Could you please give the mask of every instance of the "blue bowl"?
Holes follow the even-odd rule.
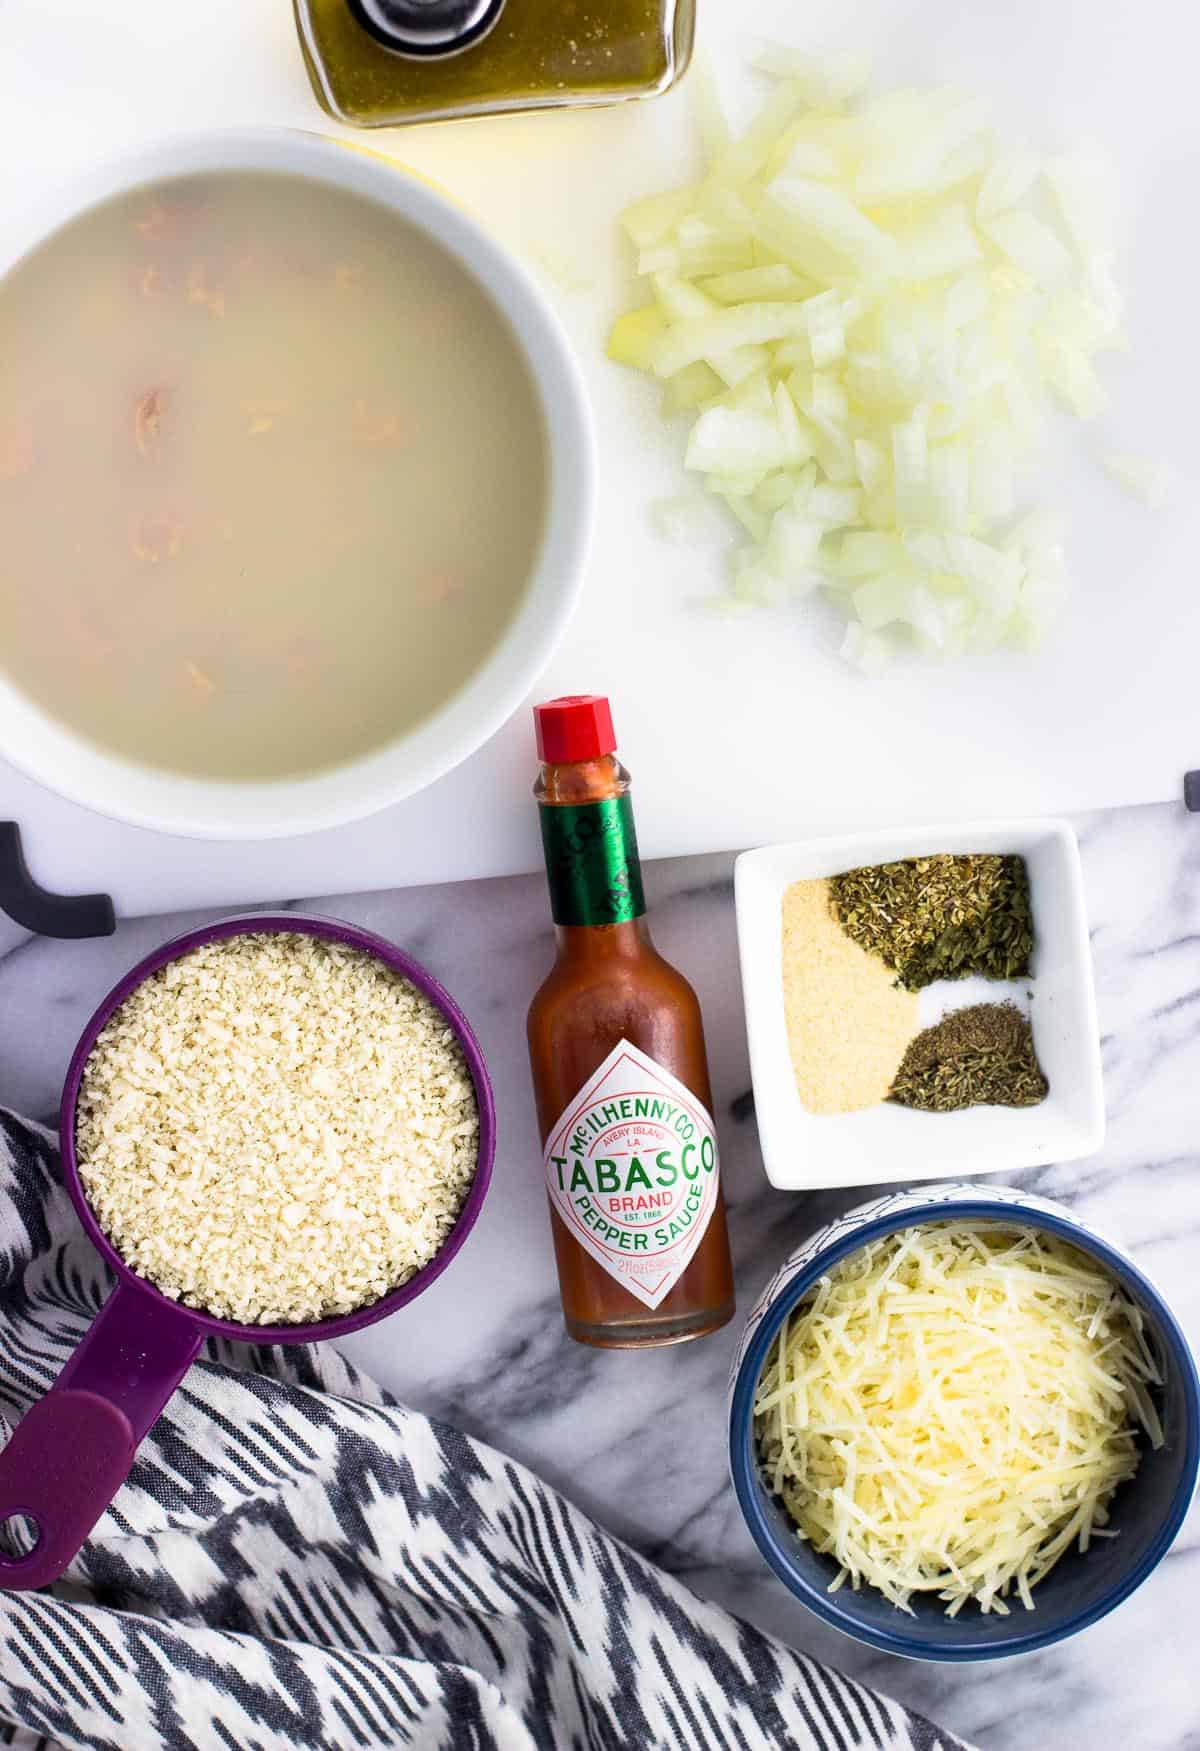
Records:
[[[1009,1188],[956,1185],[888,1195],[852,1211],[819,1234],[784,1265],[752,1310],[734,1367],[730,1400],[730,1462],[737,1499],[755,1542],[778,1577],[816,1616],[852,1637],[890,1654],[935,1661],[977,1661],[1036,1651],[1069,1637],[1105,1616],[1142,1584],[1166,1554],[1184,1519],[1196,1488],[1200,1449],[1200,1379],[1184,1333],[1155,1287],[1119,1248],[1102,1239],[1057,1205]],[[1031,1227],[1062,1237],[1104,1266],[1142,1309],[1164,1366],[1165,1383],[1157,1398],[1166,1441],[1159,1451],[1144,1445],[1137,1475],[1114,1496],[1110,1520],[1119,1537],[1094,1541],[1087,1552],[1067,1555],[1036,1588],[1032,1613],[1012,1599],[1009,1614],[983,1613],[970,1602],[952,1619],[936,1597],[913,1601],[915,1616],[905,1614],[864,1583],[857,1593],[847,1584],[834,1594],[827,1591],[837,1566],[800,1539],[786,1510],[763,1481],[755,1449],[752,1408],[760,1373],[784,1318],[826,1272],[863,1245],[902,1228],[964,1217],[1008,1227]]]

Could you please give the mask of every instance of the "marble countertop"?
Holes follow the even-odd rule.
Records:
[[[523,1013],[551,955],[544,882],[537,877],[317,901],[308,909],[338,914],[394,938],[426,963],[458,997],[480,1035],[497,1088],[500,1143],[493,1189],[480,1222],[455,1266],[413,1307],[346,1343],[349,1353],[410,1403],[445,1417],[517,1456],[701,1593],[929,1714],[990,1751],[1087,1751],[1099,1745],[1168,1751],[1200,1746],[1200,1690],[1194,1642],[1194,1603],[1200,1570],[1200,1510],[1194,1509],[1171,1555],[1140,1592],[1100,1625],[1052,1651],[981,1668],[909,1663],[859,1647],[811,1618],[766,1570],[740,1520],[724,1468],[724,1384],[742,1315],[717,1336],[676,1350],[605,1354],[570,1343],[561,1327],[525,1052]],[[1104,1151],[1089,1160],[1013,1177],[1072,1206],[1134,1250],[1200,1344],[1200,1165],[1196,1089],[1200,1066],[1200,820],[1167,805],[1092,815],[1079,819],[1103,1038],[1109,1129]],[[730,857],[714,855],[647,866],[647,891],[658,946],[694,980],[704,1007],[742,1309],[785,1255],[833,1213],[868,1194],[783,1194],[768,1187],[759,1162],[753,1118],[732,1116],[749,1080],[736,957]],[[0,1103],[52,1123],[68,1055],[89,1012],[124,969],[160,942],[208,913],[123,923],[114,939],[72,945],[30,939],[0,918]]]

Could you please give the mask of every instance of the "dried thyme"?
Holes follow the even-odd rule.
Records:
[[[1048,1083],[1038,1063],[1029,1019],[1011,1004],[976,1005],[951,1012],[936,1025],[920,1032],[908,1047],[888,1098],[898,1104],[929,1112],[951,1112],[978,1105],[1021,1107],[1039,1104],[1048,1094]]]
[[[831,879],[830,894],[835,915],[849,936],[896,971],[898,985],[916,991],[939,979],[956,979],[975,974],[1000,980],[1024,977],[1029,973],[1033,934],[1028,878],[1024,861],[1020,856],[987,854],[957,855],[944,854],[855,869]]]

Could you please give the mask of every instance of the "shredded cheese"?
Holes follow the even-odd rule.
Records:
[[[1108,1524],[1111,1496],[1139,1467],[1138,1426],[1155,1448],[1164,1438],[1150,1392],[1162,1379],[1140,1310],[1102,1269],[1078,1250],[1039,1231],[947,1221],[909,1229],[870,1243],[839,1265],[787,1319],[767,1359],[755,1399],[755,1428],[766,1481],[787,1506],[800,1536],[839,1565],[829,1591],[866,1582],[910,1614],[914,1594],[936,1594],[952,1617],[971,1599],[985,1612],[1007,1613],[1011,1596],[1033,1610],[1033,1590],[1069,1549],[1115,1534]]]

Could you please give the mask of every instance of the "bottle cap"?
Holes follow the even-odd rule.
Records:
[[[540,760],[552,764],[577,762],[597,759],[614,752],[617,746],[608,698],[596,695],[562,696],[534,707],[537,748]]]
[[[505,0],[347,0],[348,7],[357,22],[387,48],[403,56],[425,58],[454,54],[480,41],[497,22]]]

